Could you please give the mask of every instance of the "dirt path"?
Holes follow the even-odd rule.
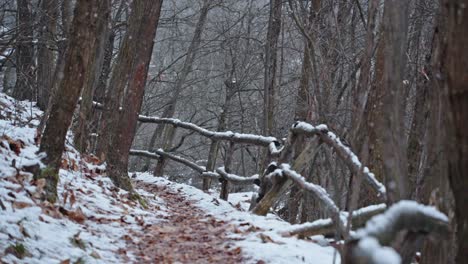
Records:
[[[227,232],[234,229],[232,226],[209,215],[194,206],[192,201],[185,198],[177,192],[166,187],[147,184],[140,182],[135,182],[135,188],[140,188],[152,193],[165,200],[167,207],[167,211],[168,215],[163,217],[166,221],[156,225],[152,225],[145,228],[144,233],[135,233],[126,241],[129,247],[127,250],[136,256],[138,263],[241,263],[243,259],[240,248],[233,246],[231,241],[227,237]]]

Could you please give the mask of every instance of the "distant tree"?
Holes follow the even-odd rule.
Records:
[[[50,91],[52,89],[53,81],[53,75],[55,63],[55,55],[53,51],[55,46],[54,39],[57,33],[57,24],[59,4],[57,0],[42,0],[40,8],[38,34],[39,39],[37,57],[37,102],[39,107],[44,110],[46,109],[49,101]]]
[[[34,47],[32,42],[33,40],[33,17],[30,4],[30,1],[24,0],[17,0],[17,27],[16,50],[16,71],[17,81],[13,93],[13,97],[19,100],[24,100],[28,99],[31,100],[35,99],[33,87],[34,87]]]

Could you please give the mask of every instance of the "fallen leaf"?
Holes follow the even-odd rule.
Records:
[[[76,201],[76,197],[73,191],[73,190],[68,191],[70,192],[70,196],[69,200],[70,204],[70,207],[74,207],[72,206],[74,205]]]
[[[79,206],[75,211],[68,210],[62,207],[60,207],[59,210],[63,215],[65,215],[71,220],[81,224],[87,219]]]
[[[263,243],[267,243],[269,242],[274,243],[273,239],[270,237],[262,233],[260,233],[259,236],[261,239]]]
[[[25,202],[18,201],[14,201],[12,205],[13,208],[17,209],[21,209],[33,206],[32,204]]]
[[[89,255],[96,259],[101,259],[100,255],[95,251],[94,251]]]

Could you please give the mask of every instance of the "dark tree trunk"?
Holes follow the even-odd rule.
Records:
[[[388,199],[392,202],[407,198],[409,185],[407,175],[406,151],[404,121],[404,110],[405,105],[400,102],[404,102],[404,89],[403,80],[406,64],[406,53],[409,1],[387,0],[385,2],[383,18],[383,32],[385,44],[383,49],[385,58],[383,76],[381,85],[383,90],[382,97],[382,110],[386,112],[382,117],[378,119],[377,126],[382,145],[383,172],[385,181],[388,189]]]
[[[108,174],[116,186],[120,187],[128,191],[134,191],[127,173],[129,151],[131,147],[135,133],[138,115],[143,100],[144,90],[156,32],[161,9],[162,1],[144,0],[146,1],[135,1],[132,3],[128,29],[125,35],[116,63],[116,67],[112,74],[110,86],[117,91],[109,90],[110,93],[117,93],[117,96],[111,97],[112,101],[106,103],[106,114],[111,114],[104,118],[110,120],[107,124],[107,129],[100,134],[106,133],[111,134],[109,138],[106,156]],[[123,98],[123,110],[119,112],[120,102]],[[128,93],[122,98],[126,89]]]
[[[50,115],[47,121],[40,147],[40,151],[47,154],[44,162],[47,166],[37,177],[42,177],[46,179],[46,199],[52,202],[56,201],[57,193],[58,172],[60,168],[62,153],[64,151],[66,135],[76,106],[81,89],[84,85],[84,81],[89,73],[86,69],[92,62],[92,52],[96,47],[95,43],[97,28],[99,23],[106,23],[108,14],[94,15],[100,10],[98,6],[108,4],[107,0],[96,2],[88,0],[78,0],[75,10],[72,25],[69,43],[65,56],[63,78],[60,83],[59,88],[50,108]]]
[[[93,96],[97,86],[102,69],[104,60],[105,50],[108,39],[109,30],[108,23],[99,23],[96,29],[95,49],[91,51],[92,55],[92,62],[86,69],[87,72],[82,93],[78,118],[75,130],[74,144],[78,151],[83,153],[88,151],[88,148],[90,144],[90,140],[91,122],[94,110],[93,107]],[[99,16],[104,16],[109,17],[110,11],[110,4],[103,4],[98,11]]]
[[[445,74],[443,82],[444,89],[448,94],[448,108],[450,117],[452,124],[447,138],[450,142],[449,163],[448,170],[450,183],[455,199],[455,217],[457,224],[457,232],[458,248],[456,259],[456,263],[463,264],[468,260],[468,183],[468,113],[468,36],[467,32],[468,24],[468,0],[445,0],[443,5],[446,9],[447,25],[445,29],[446,36],[445,51],[445,56],[441,56],[443,71]]]
[[[57,25],[56,21],[58,16],[58,9],[59,5],[57,0],[43,0],[41,4],[41,16],[39,24],[39,38],[37,59],[38,63],[37,67],[37,94],[38,92],[37,101],[38,107],[43,110],[47,109],[50,91],[53,83],[54,56],[53,47],[53,41],[56,34]]]
[[[274,113],[276,81],[277,61],[278,40],[281,27],[281,17],[282,1],[278,0],[270,0],[270,12],[267,33],[267,37],[265,51],[265,62],[264,85],[264,114],[263,135],[272,135],[274,132]]]
[[[13,98],[20,100],[34,100],[34,47],[32,42],[33,38],[33,19],[28,0],[17,0],[17,32],[18,30],[16,49],[16,65],[17,79],[13,94]]]

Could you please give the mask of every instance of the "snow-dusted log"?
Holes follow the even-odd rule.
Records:
[[[432,234],[443,236],[449,233],[449,222],[448,217],[433,207],[419,204],[414,201],[401,201],[391,206],[385,213],[373,217],[367,222],[365,227],[358,230],[346,241],[346,248],[344,257],[347,263],[367,263],[371,264],[382,263],[385,259],[386,263],[401,263],[401,256],[390,246],[399,246],[397,241],[402,231],[407,231],[422,236]]]
[[[357,239],[367,236],[375,237],[381,245],[389,245],[396,237],[399,231],[406,230],[428,234],[432,233],[441,234],[445,234],[449,231],[448,226],[449,221],[447,216],[433,207],[419,204],[415,201],[403,200],[393,205],[383,214],[378,215],[370,219],[366,224],[365,228],[359,229],[353,237]]]
[[[178,127],[191,130],[196,132],[203,136],[207,137],[213,140],[224,140],[236,143],[256,145],[264,146],[265,147],[269,147],[270,151],[277,152],[280,145],[279,141],[274,137],[269,137],[250,134],[237,133],[230,131],[220,132],[216,132],[208,130],[204,128],[188,122],[184,122],[177,119],[171,118],[150,117],[141,115],[137,118],[141,122],[146,123],[169,124]],[[274,144],[270,146],[271,143],[275,143]]]
[[[323,203],[329,212],[333,215],[339,215],[340,210],[324,188],[318,185],[306,181],[304,177],[295,171],[291,169],[290,164],[280,164],[278,168],[271,174],[269,176],[279,175],[284,175],[292,180],[295,184],[299,185],[302,189],[307,191],[311,193],[319,200]]]
[[[291,236],[298,235],[306,237],[316,235],[333,235],[336,231],[336,227],[333,222],[331,218],[321,219],[311,222],[301,224],[293,225],[289,228],[280,232],[283,236]],[[367,220],[376,215],[383,213],[387,208],[386,204],[380,204],[376,205],[373,205],[361,208],[357,210],[353,211],[351,220],[353,228],[361,227],[365,224]],[[342,219],[347,219],[348,212],[341,212]]]
[[[182,164],[190,168],[199,173],[203,177],[208,177],[217,179],[221,178],[226,180],[233,184],[238,185],[258,184],[259,179],[259,175],[254,175],[249,177],[245,177],[233,174],[227,173],[223,167],[217,168],[216,172],[210,171],[206,171],[206,168],[195,163],[191,161],[176,155],[166,152],[161,149],[158,149],[153,152],[143,150],[139,150],[131,149],[129,155],[139,156],[146,157],[154,159],[158,159],[161,157],[167,158]]]
[[[334,149],[339,157],[343,160],[348,167],[354,174],[363,173],[367,181],[377,192],[380,197],[384,200],[386,199],[386,189],[384,185],[376,179],[375,175],[366,167],[362,164],[356,154],[352,152],[349,146],[342,141],[336,134],[330,131],[326,125],[320,125],[314,126],[308,123],[304,122],[296,122],[291,129],[292,132],[299,134],[304,134],[309,136],[313,136],[315,135],[319,136],[322,141]]]
[[[259,180],[259,176],[258,174],[248,177],[244,177],[233,174],[228,173],[226,172],[224,167],[219,167],[221,168],[216,169],[216,172],[224,179],[234,184],[241,185],[247,185],[255,183],[258,184]]]
[[[206,170],[204,166],[201,166],[193,162],[181,157],[171,154],[160,149],[156,150],[153,152],[151,152],[143,150],[137,150],[131,149],[129,154],[132,155],[137,156],[141,156],[155,159],[159,159],[161,157],[167,158],[173,160],[177,162],[185,165],[200,173],[204,173]]]

